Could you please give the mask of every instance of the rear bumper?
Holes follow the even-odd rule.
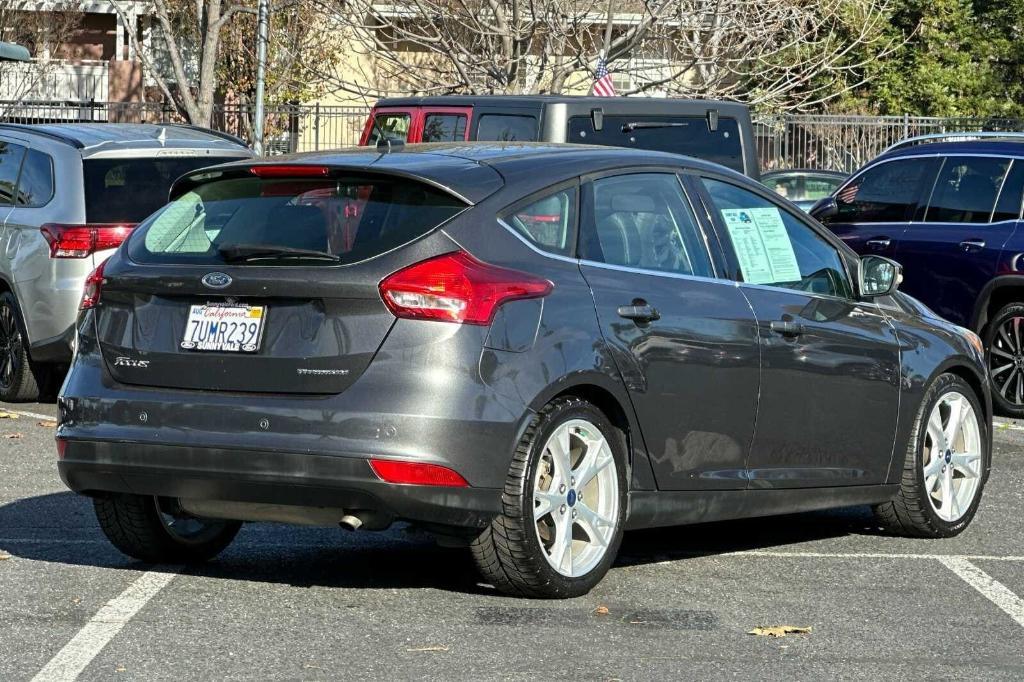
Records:
[[[386,484],[375,476],[366,458],[220,448],[176,446],[149,443],[67,440],[64,456],[57,464],[61,478],[70,489],[83,494],[128,493],[203,500],[335,508],[368,512],[385,523],[396,520],[475,528],[484,527],[501,509],[501,490],[489,488],[458,488]]]

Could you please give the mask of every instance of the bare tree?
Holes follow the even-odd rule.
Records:
[[[822,101],[860,83],[848,77],[862,66],[852,55],[867,53],[882,54],[892,48],[881,31],[891,12],[888,0],[625,0],[615,3],[607,55],[610,70],[627,86],[625,94],[650,93],[734,99],[781,109],[801,108]],[[330,76],[338,88],[372,98],[397,93],[553,93],[586,90],[598,52],[604,45],[608,0],[410,0],[387,3],[370,0],[323,0],[334,24],[350,38],[360,56]]]
[[[19,0],[0,0],[0,40],[16,43],[27,48],[34,59],[27,63],[0,63],[0,100],[4,100],[7,104],[0,104],[0,116],[6,115],[23,101],[32,97],[39,87],[53,71],[63,56],[65,47],[80,25],[82,14],[75,5],[69,2],[55,2],[45,11],[36,10],[36,3]]]

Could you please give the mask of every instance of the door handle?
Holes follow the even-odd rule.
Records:
[[[645,324],[660,319],[660,313],[652,306],[645,304],[635,304],[633,305],[621,306],[617,308],[617,313],[620,317],[631,320],[638,324]]]
[[[788,338],[794,338],[800,335],[804,332],[804,325],[800,323],[786,320],[770,321],[770,327],[771,331]]]
[[[868,247],[875,249],[884,249],[889,247],[891,243],[891,239],[888,237],[875,237],[877,238],[870,239],[865,242]]]
[[[985,241],[980,239],[969,239],[963,241],[959,244],[962,249],[967,252],[979,251],[985,248]]]

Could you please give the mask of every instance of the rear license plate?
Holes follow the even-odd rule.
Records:
[[[188,350],[253,353],[259,350],[266,315],[265,307],[236,304],[207,304],[191,305],[183,338],[180,344],[181,348]]]

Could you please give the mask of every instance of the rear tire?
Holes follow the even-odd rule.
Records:
[[[945,374],[938,377],[925,394],[904,459],[899,493],[893,500],[874,507],[875,516],[882,527],[893,534],[911,537],[951,537],[959,534],[969,525],[978,508],[988,473],[990,458],[987,430],[981,405],[972,388],[960,376]]]
[[[0,294],[0,400],[7,402],[26,402],[38,400],[39,394],[39,384],[37,378],[37,371],[28,355],[27,340],[19,308],[14,294],[8,291]]]
[[[198,563],[211,559],[228,546],[241,527],[241,522],[206,519],[199,519],[182,514],[173,500],[139,495],[122,494],[107,498],[94,499],[95,514],[105,535],[118,550],[131,557],[149,563]]]
[[[602,579],[614,561],[621,541],[627,501],[626,442],[624,433],[612,425],[600,410],[580,398],[568,397],[553,400],[537,414],[516,447],[502,496],[503,511],[471,544],[471,553],[483,577],[503,593],[534,598],[566,598],[584,595]]]
[[[1000,413],[1019,418],[1024,417],[1024,303],[1011,303],[1000,309],[986,327],[983,340],[994,406]]]

